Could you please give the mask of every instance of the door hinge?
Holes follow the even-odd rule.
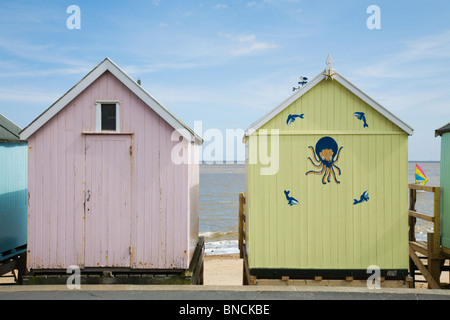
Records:
[[[133,156],[133,146],[130,146],[130,156]]]

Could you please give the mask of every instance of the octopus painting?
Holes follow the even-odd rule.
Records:
[[[316,145],[315,149],[311,146],[308,148],[312,151],[316,164],[309,156],[308,158],[313,165],[321,171],[310,171],[305,174],[307,175],[312,174],[319,175],[323,174],[322,181],[324,185],[331,182],[331,175],[333,176],[334,180],[338,185],[341,182],[337,180],[335,168],[340,176],[341,174],[341,170],[336,164],[340,157],[341,151],[343,148],[342,146],[339,150],[337,142],[333,138],[329,137],[324,137],[319,140]]]

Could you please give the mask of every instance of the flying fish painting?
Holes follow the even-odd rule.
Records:
[[[289,205],[291,206],[298,205],[299,205],[299,201],[294,198],[289,196],[290,192],[285,190],[284,192]]]
[[[368,202],[369,200],[369,195],[368,191],[366,191],[361,195],[360,200],[354,199],[354,205],[356,205],[364,202]]]
[[[358,120],[362,120],[364,123],[363,129],[364,128],[368,128],[369,126],[366,121],[366,117],[364,112],[355,112],[354,115]]]
[[[296,118],[304,119],[304,114],[297,115],[295,114],[290,114],[288,117],[286,122],[288,126],[296,120]]]

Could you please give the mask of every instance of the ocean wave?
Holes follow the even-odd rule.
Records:
[[[239,236],[239,235],[238,231],[231,231],[215,232],[207,231],[205,232],[200,232],[200,236],[202,236],[205,238],[205,242],[230,241],[237,241]]]
[[[203,236],[205,240],[205,255],[217,255],[234,254],[239,253],[238,244],[238,231],[227,231],[219,232],[208,231],[204,232],[200,232],[200,236]]]
[[[205,242],[205,254],[208,255],[220,255],[231,254],[235,254],[239,253],[238,242],[238,240],[230,240],[228,241],[223,241]]]

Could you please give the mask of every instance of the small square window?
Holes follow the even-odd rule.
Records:
[[[117,121],[116,108],[116,104],[102,104],[101,107],[101,130],[104,131],[116,131],[117,129]]]
[[[116,132],[116,133],[120,132],[120,101],[96,101],[97,108],[96,117],[96,132]]]

